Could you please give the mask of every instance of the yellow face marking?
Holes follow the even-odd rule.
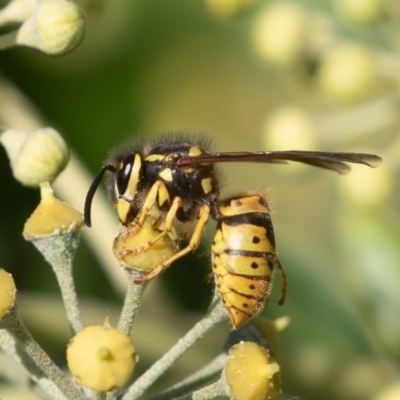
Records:
[[[130,211],[131,209],[131,203],[122,198],[121,198],[117,200],[116,206],[117,212],[121,223],[125,225],[127,223],[127,219]]]
[[[188,153],[189,155],[189,156],[193,157],[198,156],[202,154],[202,152],[201,148],[200,148],[196,146],[197,147],[194,147],[190,148]]]
[[[160,161],[164,159],[165,157],[165,155],[159,154],[154,154],[147,156],[145,159],[145,161],[153,162],[154,161]]]
[[[168,182],[172,182],[173,181],[172,170],[169,168],[167,168],[165,169],[159,173],[159,176],[163,179]]]
[[[203,180],[202,178],[201,185],[204,193],[207,194],[212,191],[212,183],[211,178],[204,178]]]
[[[158,192],[158,203],[159,207],[162,207],[164,204],[169,202],[170,201],[170,197],[168,191],[164,185],[163,185]]]
[[[134,199],[133,198],[137,191],[137,186],[139,182],[140,178],[139,173],[140,175],[140,171],[142,164],[141,158],[139,154],[136,154],[135,157],[132,167],[127,188],[125,192],[119,194],[132,199]]]

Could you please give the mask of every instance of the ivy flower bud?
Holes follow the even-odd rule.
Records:
[[[10,160],[14,177],[25,186],[38,187],[41,182],[53,182],[67,164],[69,159],[69,151],[65,142],[59,133],[52,128],[44,128],[33,131],[25,131],[14,129],[7,130],[2,133],[0,137],[0,142],[4,147]]]
[[[253,42],[255,50],[259,56],[269,63],[279,66],[285,66],[293,64],[299,57],[303,49],[303,43],[305,32],[305,19],[300,8],[295,5],[282,3],[277,3],[268,6],[260,12],[255,21],[253,28]]]
[[[300,108],[290,106],[286,106],[278,109],[269,116],[264,125],[263,130],[263,138],[267,149],[276,150],[282,150],[288,148],[314,150],[318,147],[316,130],[313,119],[310,114]]]
[[[42,51],[50,55],[63,55],[73,50],[80,44],[84,37],[86,26],[86,20],[83,10],[72,1],[64,0],[41,0],[35,10],[19,29],[16,40],[17,44],[26,45]]]
[[[102,326],[89,326],[80,331],[76,336],[71,339],[67,349],[67,364],[73,376],[75,376],[80,384],[96,391],[111,391],[123,385],[130,377],[134,369],[137,359],[134,347],[131,340],[128,336],[114,328]]]
[[[342,16],[350,21],[354,22],[358,24],[366,25],[373,24],[379,21],[384,16],[385,12],[385,7],[386,5],[384,0],[337,0],[334,4]]]
[[[241,342],[231,348],[223,373],[227,387],[227,392],[232,400],[273,400],[277,399],[280,392],[280,367],[264,348],[253,342]]]
[[[177,250],[177,246],[168,235],[164,236],[151,246],[146,248],[150,240],[154,238],[161,231],[154,227],[150,218],[147,218],[141,228],[139,225],[131,225],[124,231],[120,233],[114,241],[113,250],[115,256],[122,266],[145,271],[151,271],[164,261],[174,255]]]
[[[16,288],[15,283],[11,275],[12,274],[7,273],[4,269],[0,269],[0,320],[6,315],[13,305],[15,301],[16,295]]]
[[[23,234],[26,240],[32,240],[51,235],[58,235],[62,233],[74,232],[75,231],[82,226],[83,222],[82,214],[74,208],[56,198],[55,197],[48,182],[41,184],[41,200],[39,204],[25,224]]]
[[[322,60],[319,69],[317,78],[320,88],[328,95],[333,98],[342,102],[352,102],[364,99],[375,82],[376,76],[375,64],[372,55],[364,48],[354,45],[346,44],[337,46],[328,51]]]

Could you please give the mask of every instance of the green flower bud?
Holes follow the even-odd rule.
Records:
[[[75,376],[79,384],[96,391],[111,391],[123,385],[130,377],[134,369],[137,359],[134,347],[130,338],[122,332],[108,326],[89,326],[80,331],[70,342],[67,349],[67,364],[73,376]]]
[[[374,61],[370,53],[364,48],[354,45],[345,44],[337,46],[328,52],[323,58],[317,76],[319,86],[325,93],[333,98],[343,102],[350,102],[362,100],[368,93],[375,82],[376,74]]]
[[[33,131],[25,131],[14,129],[7,130],[2,133],[0,137],[0,141],[5,148],[11,163],[11,167],[15,178],[25,186],[38,187],[40,183],[48,181],[52,182],[65,167],[69,159],[69,151],[66,144],[60,134],[52,128],[44,128]]]
[[[0,319],[2,319],[8,312],[14,304],[16,296],[16,288],[15,283],[11,275],[12,274],[7,273],[4,269],[0,269]]]
[[[242,342],[232,347],[225,365],[224,376],[228,391],[232,400],[273,400],[277,399],[280,392],[280,367],[264,348],[253,342]]]
[[[146,248],[142,247],[147,245],[149,241],[161,232],[154,227],[151,218],[147,218],[142,227],[135,225],[130,225],[127,229],[120,233],[114,241],[113,248],[113,253],[122,266],[145,271],[151,271],[164,261],[173,256],[177,250],[177,246],[168,235],[164,236],[151,246]]]
[[[66,0],[41,0],[36,9],[28,19],[23,23],[18,32],[16,40],[17,44],[26,45],[37,49],[51,55],[63,55],[73,50],[80,44],[84,37],[86,26],[86,20],[83,10],[74,3]]]
[[[299,57],[303,49],[303,43],[305,32],[305,18],[300,8],[293,4],[283,3],[277,3],[268,6],[258,15],[254,23],[252,35],[253,44],[256,51],[265,61],[280,66],[285,66],[293,64]]]

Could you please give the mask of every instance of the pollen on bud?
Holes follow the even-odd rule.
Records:
[[[16,179],[25,186],[38,187],[41,182],[52,182],[67,165],[69,158],[69,151],[65,142],[59,133],[52,128],[42,128],[34,131],[25,131],[14,129],[7,130],[2,133],[0,137],[0,141],[4,147],[9,157],[13,174]]]
[[[137,359],[134,347],[130,338],[116,329],[110,327],[97,325],[98,326],[88,326],[78,333],[70,342],[67,349],[67,360],[68,366],[73,376],[78,380],[79,384],[96,391],[111,391],[123,385],[130,377],[134,369]]]
[[[148,247],[149,241],[162,231],[154,227],[150,218],[147,218],[141,227],[138,225],[129,225],[127,229],[120,233],[114,241],[113,250],[115,256],[122,266],[147,271],[151,271],[164,261],[168,259],[175,254],[177,250],[177,246],[168,235],[163,236],[155,243]]]
[[[55,197],[49,183],[45,183],[41,184],[41,200],[39,204],[25,224],[23,234],[26,240],[32,240],[46,236],[76,231],[83,225],[83,218],[81,213],[74,208],[63,202],[62,202]]]
[[[230,398],[236,400],[273,400],[277,399],[280,392],[280,367],[264,348],[253,342],[241,342],[231,348],[223,373]]]
[[[15,301],[16,293],[16,288],[14,280],[12,276],[7,272],[3,269],[0,269],[0,319],[4,317],[12,307]]]
[[[72,1],[64,0],[41,0],[35,10],[19,29],[17,37],[17,44],[26,45],[37,49],[51,55],[63,55],[75,49],[81,42],[85,36],[86,22],[85,16],[83,10]]]

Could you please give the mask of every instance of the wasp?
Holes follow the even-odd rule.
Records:
[[[134,281],[139,284],[152,279],[170,266],[173,262],[199,247],[204,228],[210,219],[216,220],[217,225],[211,250],[214,278],[230,319],[233,329],[237,329],[248,320],[260,312],[269,298],[273,269],[276,264],[282,274],[283,282],[279,304],[284,304],[287,287],[287,278],[276,251],[274,233],[267,200],[262,194],[243,195],[221,200],[217,164],[228,162],[285,163],[294,161],[346,174],[350,171],[349,163],[363,164],[373,168],[379,166],[382,160],[376,155],[356,153],[304,151],[291,150],[287,151],[231,152],[216,153],[212,151],[212,143],[208,138],[177,134],[163,136],[147,144],[128,143],[112,151],[88,191],[84,209],[84,217],[87,227],[91,226],[91,202],[104,174],[108,171],[107,189],[109,199],[115,206],[120,222],[127,227],[127,235],[133,235],[150,221],[155,227],[153,237],[137,248],[124,249],[123,257],[142,253],[167,236],[179,244],[187,237],[189,242],[182,248],[173,252],[169,258],[163,261],[155,268]]]

